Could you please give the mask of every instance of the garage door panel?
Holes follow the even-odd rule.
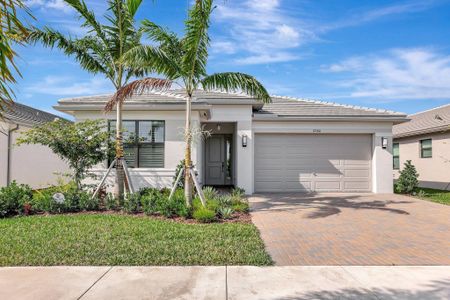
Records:
[[[347,178],[362,178],[366,179],[370,177],[370,175],[369,170],[365,169],[352,169],[348,170],[344,170],[344,176]]]
[[[274,191],[370,191],[371,187],[371,135],[317,135],[295,134],[255,134],[255,190],[261,192]]]

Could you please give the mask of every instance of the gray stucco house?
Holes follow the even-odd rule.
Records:
[[[413,165],[417,168],[419,175],[419,182],[421,187],[426,187],[444,190],[450,190],[450,103],[436,108],[408,116],[411,121],[401,124],[395,125],[393,129],[394,137],[394,147],[393,151],[394,157],[394,177],[398,179],[399,171],[407,160],[411,160]]]
[[[392,126],[404,121],[406,116],[396,112],[344,105],[334,103],[287,97],[273,96],[273,103],[265,105],[245,95],[219,92],[207,92],[199,90],[195,93],[192,107],[193,113],[193,124],[201,131],[210,131],[211,137],[204,139],[197,137],[193,146],[193,158],[200,182],[205,185],[233,185],[243,188],[249,194],[260,192],[289,192],[306,191],[391,193],[393,189],[392,178]],[[128,164],[134,168],[130,171],[134,185],[140,186],[170,186],[177,165],[183,157],[184,144],[183,137],[185,99],[183,90],[172,90],[166,92],[146,94],[132,98],[124,106],[123,118],[126,131],[139,137],[126,144],[126,157]],[[55,109],[73,115],[76,121],[88,119],[106,119],[114,123],[115,112],[104,115],[103,108],[112,95],[99,95],[58,100]],[[106,162],[95,171],[101,175],[107,167]]]

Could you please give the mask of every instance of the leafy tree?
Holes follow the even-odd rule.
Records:
[[[17,145],[26,144],[40,144],[48,147],[63,160],[67,162],[70,167],[74,172],[73,179],[76,183],[78,188],[81,189],[81,182],[86,176],[89,169],[108,158],[109,140],[109,134],[106,128],[105,122],[101,120],[91,120],[75,123],[70,123],[64,120],[56,120],[23,132],[18,141]]]
[[[396,188],[399,193],[405,193],[410,194],[414,192],[414,191],[418,186],[418,179],[419,175],[415,167],[411,162],[411,160],[407,160],[404,165],[404,167],[402,171],[400,171],[400,175],[396,183]]]
[[[195,91],[200,88],[207,90],[241,91],[264,102],[270,102],[271,98],[263,85],[250,75],[233,72],[219,73],[208,75],[206,69],[210,39],[208,33],[210,22],[210,17],[213,10],[213,0],[196,0],[189,12],[189,16],[185,23],[185,36],[181,39],[175,34],[149,21],[143,21],[143,30],[150,39],[158,43],[158,47],[147,45],[138,45],[126,53],[123,57],[124,65],[130,68],[138,68],[149,72],[154,72],[165,75],[169,80],[174,81],[184,86],[186,95],[185,154],[185,196],[189,206],[192,202],[192,180],[189,171],[192,163],[191,156],[191,147],[193,132],[191,125],[191,103]],[[142,79],[131,83],[118,90],[114,98],[107,104],[106,109],[110,110],[116,105],[120,106],[128,98],[147,89],[148,84],[153,83],[147,79]]]
[[[28,34],[28,30],[22,23],[17,14],[18,10],[22,10],[29,14],[29,13],[21,0],[0,0],[0,116],[5,104],[12,101],[14,94],[9,84],[13,84],[17,81],[14,76],[14,72],[20,76],[20,73],[14,61],[16,54],[11,45],[14,42],[22,43]]]
[[[98,21],[97,17],[87,6],[83,0],[63,0],[75,10],[82,21],[82,27],[88,29],[88,33],[84,37],[76,38],[68,36],[48,27],[40,29],[34,28],[30,34],[30,41],[39,42],[48,47],[57,47],[70,57],[74,57],[83,69],[94,74],[102,74],[111,81],[117,91],[121,89],[132,77],[142,77],[146,70],[138,66],[124,66],[121,62],[125,54],[141,44],[141,31],[136,27],[134,18],[143,0],[108,0],[108,13],[104,16],[107,21],[104,25]],[[116,108],[116,156],[117,160],[116,171],[115,195],[118,199],[123,196],[124,182],[123,157],[122,122],[122,103]],[[147,79],[146,89],[164,89],[169,83],[166,79]]]

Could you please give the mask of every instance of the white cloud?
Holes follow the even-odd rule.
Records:
[[[346,89],[349,96],[359,98],[377,98],[386,101],[400,99],[450,99],[450,55],[444,55],[432,49],[418,48],[410,48],[406,49],[393,49],[382,55],[372,55],[349,58],[339,63],[321,68],[325,71],[338,73],[342,73],[348,78],[338,82],[338,87]]]
[[[230,0],[217,3],[217,9],[214,16],[218,22],[225,24],[223,33],[218,37],[221,42],[213,46],[213,51],[228,54],[235,54],[233,59],[235,63],[259,64],[290,61],[299,59],[298,50],[307,43],[320,41],[327,33],[344,28],[357,26],[391,16],[413,13],[423,11],[440,4],[443,0],[434,0],[424,1],[418,0],[376,7],[377,8],[355,10],[338,20],[314,20],[311,14],[298,15],[297,11],[302,11],[303,2],[297,0],[295,9],[286,7],[287,1],[279,0]]]
[[[213,53],[232,54],[236,53],[237,52],[237,48],[235,44],[231,42],[227,41],[212,41],[211,45],[211,49]]]
[[[68,13],[72,10],[71,9],[63,0],[29,0],[25,1],[25,6],[32,8],[39,8],[43,10],[50,9],[65,12],[63,13]]]
[[[79,81],[75,81],[73,77],[57,76],[47,76],[41,81],[27,87],[26,86],[26,91],[32,93],[44,94],[58,96],[68,96],[89,95],[106,93],[111,92],[113,88],[111,84],[108,80],[101,78],[93,78],[89,80]]]
[[[240,3],[235,3],[228,5],[229,3],[218,4],[216,18],[218,22],[227,23],[226,29],[227,37],[226,42],[234,48],[232,53],[238,52],[242,55],[234,60],[235,63],[244,64],[260,64],[278,62],[283,62],[298,59],[298,56],[290,52],[292,49],[296,48],[302,44],[304,40],[312,38],[312,32],[301,28],[296,20],[288,16],[287,12],[282,10],[280,0],[261,0],[259,1],[247,0]],[[225,37],[220,39],[225,42]]]

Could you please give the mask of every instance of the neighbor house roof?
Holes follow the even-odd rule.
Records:
[[[398,138],[423,134],[430,133],[449,131],[450,129],[450,103],[436,108],[410,115],[407,117],[411,120],[405,123],[394,126],[393,129],[394,138]]]
[[[312,119],[340,119],[351,118],[352,120],[360,118],[364,119],[383,120],[389,119],[395,122],[401,122],[405,120],[406,114],[385,110],[373,109],[364,107],[345,105],[329,102],[297,98],[277,96],[272,96],[272,103],[268,104],[264,104],[244,94],[219,92],[221,91],[209,92],[198,90],[193,94],[193,109],[208,109],[211,104],[243,104],[252,105],[254,110],[254,118],[260,120],[271,120],[275,119],[279,120]],[[125,109],[144,109],[159,108],[170,109],[183,104],[186,100],[184,90],[171,90],[166,92],[154,92],[136,96],[126,101]],[[69,112],[76,110],[89,110],[102,109],[112,95],[100,95],[96,96],[91,96],[61,99],[55,109],[62,111]]]
[[[18,124],[30,126],[39,125],[52,121],[56,119],[63,119],[55,115],[38,109],[16,102],[12,103],[4,106],[4,111],[1,112],[3,118],[7,121]]]

